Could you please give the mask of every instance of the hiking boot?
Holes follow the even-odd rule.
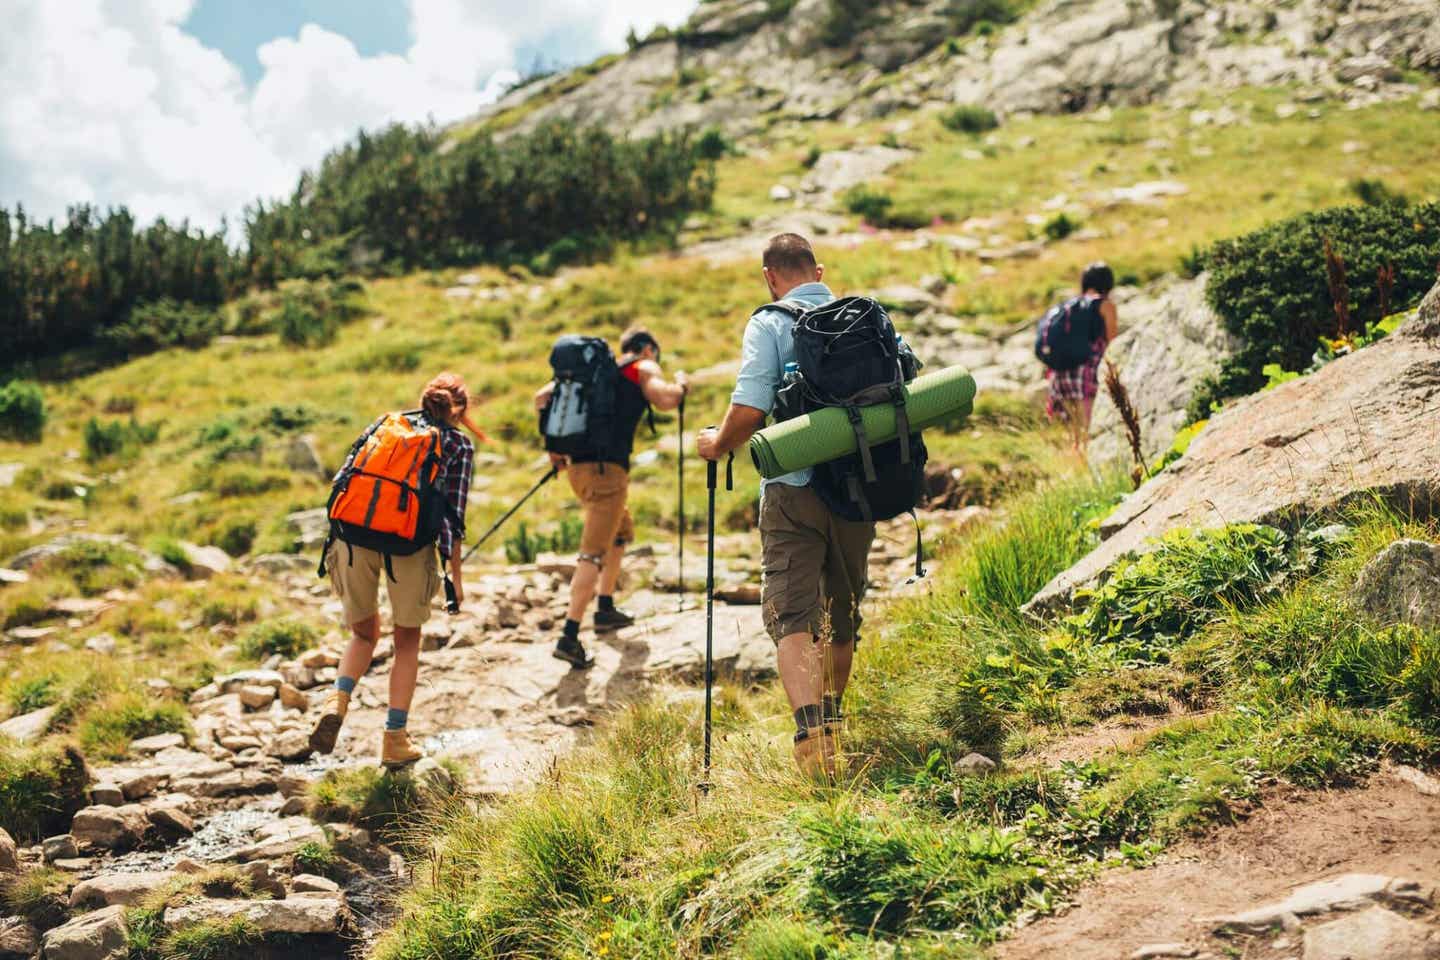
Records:
[[[582,643],[577,639],[562,636],[555,648],[552,655],[556,658],[571,664],[573,669],[586,670],[594,665],[594,659],[588,655]]]
[[[838,775],[837,755],[838,751],[836,738],[828,727],[817,730],[811,729],[804,738],[795,741],[793,750],[796,763],[801,774],[807,778],[820,782],[834,783]]]
[[[340,729],[348,712],[351,695],[333,688],[325,698],[320,715],[309,737],[309,747],[317,753],[329,755],[334,750]]]
[[[597,610],[594,615],[594,627],[598,631],[616,630],[631,626],[635,623],[635,618],[626,612],[617,608],[609,610]]]
[[[392,770],[408,766],[423,758],[426,754],[413,744],[407,730],[384,730],[383,735],[381,761],[382,766]]]

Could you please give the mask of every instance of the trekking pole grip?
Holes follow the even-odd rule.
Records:
[[[460,613],[460,608],[454,583],[450,576],[446,575],[444,579],[444,586],[446,598],[446,612],[452,615]]]

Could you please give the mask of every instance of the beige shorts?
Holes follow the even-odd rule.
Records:
[[[378,585],[385,583],[395,626],[406,628],[420,628],[431,617],[431,602],[438,592],[442,581],[436,549],[425,548],[410,556],[392,556],[390,563],[396,580],[391,581],[385,569],[384,556],[378,552],[337,541],[330,547],[326,561],[333,589],[342,602],[346,624],[354,624],[378,614]]]
[[[628,545],[634,538],[633,520],[626,504],[628,495],[628,472],[617,464],[581,463],[569,465],[566,471],[573,491],[584,509],[584,525],[579,553],[583,557],[604,557],[612,547]]]
[[[759,519],[762,548],[762,616],[768,633],[774,643],[791,634],[809,633],[843,646],[858,640],[861,623],[860,605],[866,592],[868,556],[875,536],[875,524],[838,519],[811,488],[772,483],[765,488]]]

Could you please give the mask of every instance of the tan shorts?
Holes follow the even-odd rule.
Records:
[[[378,614],[378,590],[381,580],[385,582],[395,626],[417,629],[427,622],[431,614],[431,602],[438,592],[442,581],[436,549],[426,548],[411,556],[392,556],[391,563],[395,578],[392,582],[385,569],[384,556],[378,552],[337,541],[330,547],[326,561],[333,589],[342,602],[346,623],[354,624]]]
[[[875,534],[875,524],[850,521],[834,516],[811,488],[772,483],[765,488],[759,517],[763,567],[762,612],[767,631],[774,642],[792,634],[809,633],[842,645],[858,640],[862,619],[859,608],[866,591],[868,558]]]
[[[612,547],[628,545],[634,538],[633,520],[626,504],[628,493],[628,471],[616,464],[581,463],[569,465],[566,471],[573,491],[584,509],[584,525],[579,553],[582,557],[603,558]]]

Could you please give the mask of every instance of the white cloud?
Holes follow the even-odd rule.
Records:
[[[128,206],[144,222],[159,216],[213,227],[224,217],[237,218],[247,201],[289,193],[299,172],[363,127],[372,128],[391,122],[451,121],[472,113],[514,76],[517,48],[539,44],[560,31],[594,38],[593,52],[620,47],[631,24],[643,32],[658,22],[679,23],[698,0],[529,0],[520,17],[508,0],[409,0],[413,43],[405,55],[361,56],[350,40],[313,24],[264,44],[256,51],[264,73],[253,89],[247,88],[238,67],[181,29],[196,0],[0,0],[0,158],[0,207],[21,204],[40,217],[60,217],[72,202]]]

